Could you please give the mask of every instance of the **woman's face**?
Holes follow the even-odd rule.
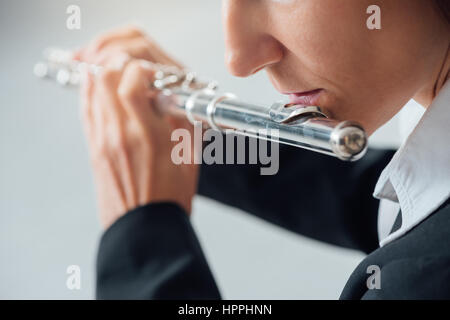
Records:
[[[430,0],[223,0],[223,17],[226,46],[226,62],[231,74],[238,76],[249,76],[264,68],[274,86],[280,93],[290,94],[292,101],[319,106],[330,116],[339,120],[355,120],[361,123],[370,134],[387,121],[411,98],[426,88],[438,73],[448,42],[442,41],[442,23]],[[381,8],[381,30],[369,30],[365,22],[372,15],[366,13],[368,7],[375,4]]]

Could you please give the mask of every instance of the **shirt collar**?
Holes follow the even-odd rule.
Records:
[[[399,203],[402,214],[402,227],[379,242],[381,246],[403,235],[428,216],[450,197],[450,81],[447,82],[433,102],[427,109],[421,119],[405,142],[395,154],[391,161],[382,172],[375,188],[374,197],[380,199],[386,199]]]

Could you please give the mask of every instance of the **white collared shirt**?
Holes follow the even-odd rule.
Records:
[[[379,230],[380,247],[403,235],[426,218],[450,197],[450,80],[445,85],[425,112],[417,125],[383,171],[377,183],[373,196],[381,200],[379,208],[379,227],[383,225],[392,227],[400,208],[402,216],[402,223],[400,228],[389,235],[390,228]]]

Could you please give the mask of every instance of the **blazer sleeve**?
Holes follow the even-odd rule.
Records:
[[[380,289],[366,289],[364,295],[360,298],[364,300],[437,300],[450,299],[450,272],[449,268],[450,262],[450,257],[446,255],[439,256],[425,256],[413,258],[407,258],[394,260],[381,268],[380,273]]]
[[[97,259],[97,278],[96,295],[97,299],[169,299],[173,300],[184,299],[220,299],[220,294],[213,277],[187,215],[182,208],[173,203],[152,203],[129,212],[115,222],[101,237]]]
[[[368,251],[377,246],[376,225],[376,212],[378,204],[371,196],[373,185],[382,169],[392,155],[391,151],[370,150],[364,160],[354,163],[345,163],[332,158],[292,148],[280,148],[280,170],[276,176],[260,176],[259,166],[243,165],[206,165],[202,167],[199,188],[201,194],[242,209],[290,230],[331,243]],[[96,298],[104,299],[220,299],[220,294],[187,214],[175,203],[152,203],[129,212],[119,219],[102,235],[97,256],[97,275]]]
[[[332,157],[292,147],[279,146],[279,170],[277,174],[269,176],[260,175],[260,165],[240,165],[236,164],[220,165],[203,165],[199,182],[199,194],[240,209],[291,231],[328,243],[363,251],[369,253],[378,247],[377,218],[379,201],[372,196],[376,182],[382,170],[389,162],[395,151],[369,149],[365,157],[356,162],[345,162]]]

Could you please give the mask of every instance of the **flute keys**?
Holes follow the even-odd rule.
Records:
[[[297,120],[301,117],[307,118],[308,117],[321,117],[326,118],[326,115],[322,112],[320,108],[316,106],[306,106],[290,104],[285,104],[287,103],[281,101],[273,104],[269,109],[269,117],[274,121],[280,123],[287,123]]]
[[[47,64],[43,63],[37,63],[34,67],[33,71],[36,77],[37,76],[39,78],[43,78],[47,77],[49,72]]]
[[[70,82],[71,75],[69,71],[64,69],[60,69],[57,73],[56,77],[56,81],[61,85],[65,86],[69,84]]]
[[[215,90],[214,91],[218,89],[218,82],[216,81],[210,81],[207,86],[207,89],[211,90]]]

